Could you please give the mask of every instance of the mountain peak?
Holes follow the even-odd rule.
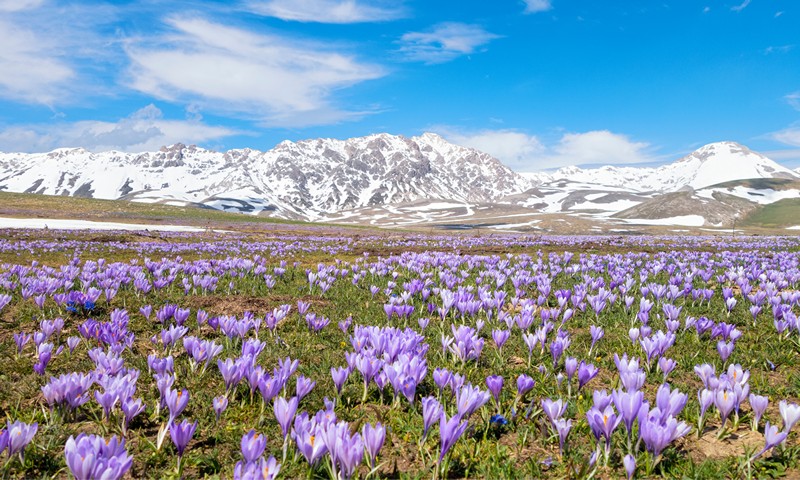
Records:
[[[685,158],[695,157],[701,160],[706,160],[712,157],[722,155],[737,155],[754,156],[753,160],[765,157],[750,150],[748,147],[733,141],[721,141],[705,145],[697,149],[686,157]]]

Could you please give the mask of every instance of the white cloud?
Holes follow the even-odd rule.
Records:
[[[712,9],[708,6],[705,6],[703,9],[703,13],[709,13],[711,10]]]
[[[0,0],[0,12],[16,12],[26,10],[34,9],[40,6],[45,0]]]
[[[559,140],[548,144],[536,136],[509,129],[466,132],[452,127],[440,126],[431,128],[453,143],[478,149],[494,156],[513,169],[520,171],[533,171],[553,169],[573,165],[611,165],[649,163],[657,160],[650,152],[649,143],[632,141],[626,136],[605,130],[563,134]]]
[[[0,131],[0,151],[17,152],[44,152],[63,147],[82,147],[92,151],[101,151],[114,150],[131,152],[152,151],[173,143],[199,144],[242,133],[225,127],[207,125],[198,120],[172,120],[164,119],[161,111],[151,104],[116,122],[90,120],[67,123],[53,123],[23,126],[14,126]]]
[[[740,12],[746,8],[751,2],[751,0],[744,0],[741,4],[734,6],[731,7],[731,11],[738,12],[736,13]]]
[[[399,8],[385,7],[378,5],[379,2],[358,2],[354,0],[271,0],[267,1],[252,1],[247,4],[247,8],[260,15],[274,17],[289,21],[328,23],[335,24],[342,24],[386,21],[401,18],[404,14],[403,10]]]
[[[765,151],[759,152],[771,159],[782,163],[786,166],[794,161],[800,161],[800,148],[794,148],[792,149],[785,149],[779,150]]]
[[[784,54],[788,53],[794,49],[795,45],[793,44],[789,44],[787,45],[773,46],[769,46],[762,51],[764,55],[769,55],[775,53],[780,54]]]
[[[553,8],[550,0],[524,0],[526,7],[524,13],[535,13],[547,11]]]
[[[0,0],[0,97],[20,102],[43,104],[53,108],[57,106],[75,103],[76,99],[107,94],[110,90],[103,75],[105,66],[112,65],[116,70],[119,53],[114,37],[103,34],[103,29],[118,18],[118,9],[115,5],[75,2],[49,2],[45,0]]]
[[[460,145],[473,148],[489,154],[500,160],[512,169],[525,168],[545,152],[545,147],[536,136],[509,129],[495,130],[484,130],[468,133],[463,132],[444,126],[432,128],[450,142]]]
[[[796,110],[800,110],[800,91],[799,91],[786,95],[784,98],[788,104]]]
[[[65,82],[73,78],[75,74],[70,66],[53,53],[57,45],[54,39],[38,34],[34,31],[20,27],[10,21],[0,20],[0,52],[0,96],[28,102],[52,105],[65,89]]]
[[[793,146],[800,147],[800,127],[790,127],[783,130],[771,134],[771,138],[785,144]]]
[[[568,133],[563,136],[558,143],[551,148],[551,153],[544,158],[544,168],[552,168],[571,165],[614,164],[625,164],[646,163],[654,160],[648,152],[649,144],[644,142],[636,142],[631,140],[625,135],[615,133],[605,130],[600,130],[581,133]]]
[[[126,49],[132,63],[129,73],[132,88],[163,99],[199,104],[209,109],[237,114],[259,120],[265,125],[288,127],[328,124],[363,115],[365,112],[343,111],[333,105],[330,98],[334,91],[385,75],[380,66],[361,63],[349,55],[338,53],[321,44],[303,44],[281,36],[258,34],[200,19],[174,17],[168,22],[178,33],[158,40],[156,44],[132,44]]]
[[[485,30],[479,25],[450,22],[436,24],[432,29],[424,32],[411,32],[404,34],[401,38],[401,46],[400,51],[407,60],[420,61],[431,64],[447,62],[463,55],[467,55],[476,52],[481,47],[493,40],[501,37]]]

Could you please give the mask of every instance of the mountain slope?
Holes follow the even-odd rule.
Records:
[[[382,134],[344,140],[320,139],[281,143],[269,151],[243,149],[218,152],[178,144],[153,152],[133,154],[110,151],[93,153],[80,148],[58,150],[41,154],[0,154],[0,190],[105,199],[120,199],[180,206],[190,205],[289,219],[369,223],[403,217],[409,222],[433,222],[447,218],[461,220],[473,217],[487,223],[491,217],[509,218],[521,215],[546,215],[580,217],[605,221],[611,218],[660,220],[695,215],[708,225],[726,224],[772,202],[797,199],[800,194],[800,174],[731,141],[709,144],[673,163],[654,168],[608,166],[591,169],[568,167],[552,172],[517,174],[488,154],[449,143],[437,135],[428,133],[414,138]]]
[[[115,152],[92,153],[82,149],[61,149],[45,154],[0,154],[0,190],[109,199],[122,198],[137,201],[183,204],[191,203],[251,213],[265,213],[283,218],[314,219],[346,209],[427,199],[443,199],[467,202],[485,202],[525,190],[529,183],[488,154],[451,144],[433,133],[411,138],[379,134],[347,140],[320,139],[297,142],[286,141],[265,152],[247,149],[219,153],[192,146],[178,144],[153,152],[130,154]]]
[[[734,142],[719,142],[706,145],[673,163],[655,168],[622,167],[606,166],[595,169],[583,169],[576,167],[567,167],[560,169],[552,175],[554,179],[565,178],[575,181],[615,187],[625,187],[629,189],[640,191],[674,192],[686,187],[697,189],[727,181],[757,178],[800,178],[800,174],[780,165],[768,158]]]

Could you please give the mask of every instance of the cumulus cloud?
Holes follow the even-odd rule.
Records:
[[[552,5],[551,0],[524,0],[525,5],[526,5],[524,13],[535,13],[547,11],[553,9]]]
[[[463,146],[470,147],[488,153],[503,162],[512,169],[527,168],[530,163],[545,152],[545,147],[536,136],[510,129],[490,130],[483,130],[467,133],[446,127],[435,127],[435,131],[451,142]]]
[[[118,59],[119,51],[114,44],[114,39],[104,35],[101,30],[118,15],[117,7],[113,5],[75,2],[53,3],[42,0],[0,0],[0,97],[19,102],[41,104],[54,108],[60,105],[75,103],[77,99],[109,93],[101,74],[103,68]]]
[[[744,0],[741,4],[730,7],[731,11],[738,12],[736,13],[743,11],[751,2],[751,0]]]
[[[648,143],[633,141],[625,135],[602,130],[579,133],[566,133],[554,142],[544,142],[537,136],[510,129],[464,132],[451,127],[436,127],[432,129],[454,143],[478,149],[494,156],[513,169],[520,171],[533,171],[553,169],[573,165],[611,165],[649,163],[656,160]]]
[[[200,144],[243,133],[224,127],[208,125],[199,120],[177,120],[165,119],[160,109],[151,104],[116,122],[91,120],[72,122],[63,122],[22,126],[12,126],[0,132],[0,151],[15,152],[44,152],[63,147],[82,147],[92,151],[100,151],[115,150],[129,152],[152,151],[173,143]]]
[[[75,73],[70,65],[54,54],[56,43],[53,39],[9,21],[0,19],[0,36],[3,40],[0,44],[0,96],[16,100],[52,105],[65,89],[65,82],[73,78]]]
[[[607,130],[598,130],[581,133],[568,133],[562,136],[558,143],[551,147],[551,153],[544,158],[545,168],[550,168],[572,165],[624,164],[646,163],[653,161],[653,157],[648,154],[649,143],[631,141],[626,135],[614,133]]]
[[[401,8],[386,6],[381,6],[379,2],[358,2],[354,0],[270,0],[268,1],[254,1],[247,3],[247,7],[256,14],[278,18],[289,21],[310,22],[337,24],[343,24],[369,22],[377,22],[393,20],[404,16],[404,12]]]
[[[472,54],[491,41],[501,37],[487,31],[482,27],[478,25],[453,22],[446,22],[435,25],[429,30],[421,32],[409,32],[403,35],[400,40],[401,45],[400,52],[407,60],[424,62],[430,64],[443,63],[464,55]]]
[[[337,52],[325,45],[299,42],[282,36],[261,34],[197,18],[173,17],[167,21],[175,31],[173,35],[157,38],[150,42],[130,44],[126,50],[131,61],[130,86],[139,91],[166,100],[200,104],[206,108],[256,119],[266,126],[296,127],[328,124],[361,116],[368,112],[341,110],[330,100],[334,91],[384,76],[384,68],[361,62],[349,55]]]

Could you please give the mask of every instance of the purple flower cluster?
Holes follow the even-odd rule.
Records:
[[[125,448],[125,439],[121,440],[114,436],[107,440],[95,435],[80,434],[77,438],[72,436],[67,440],[64,451],[68,468],[76,479],[90,479],[100,478],[114,480],[121,479],[132,466],[133,459],[127,452]]]

